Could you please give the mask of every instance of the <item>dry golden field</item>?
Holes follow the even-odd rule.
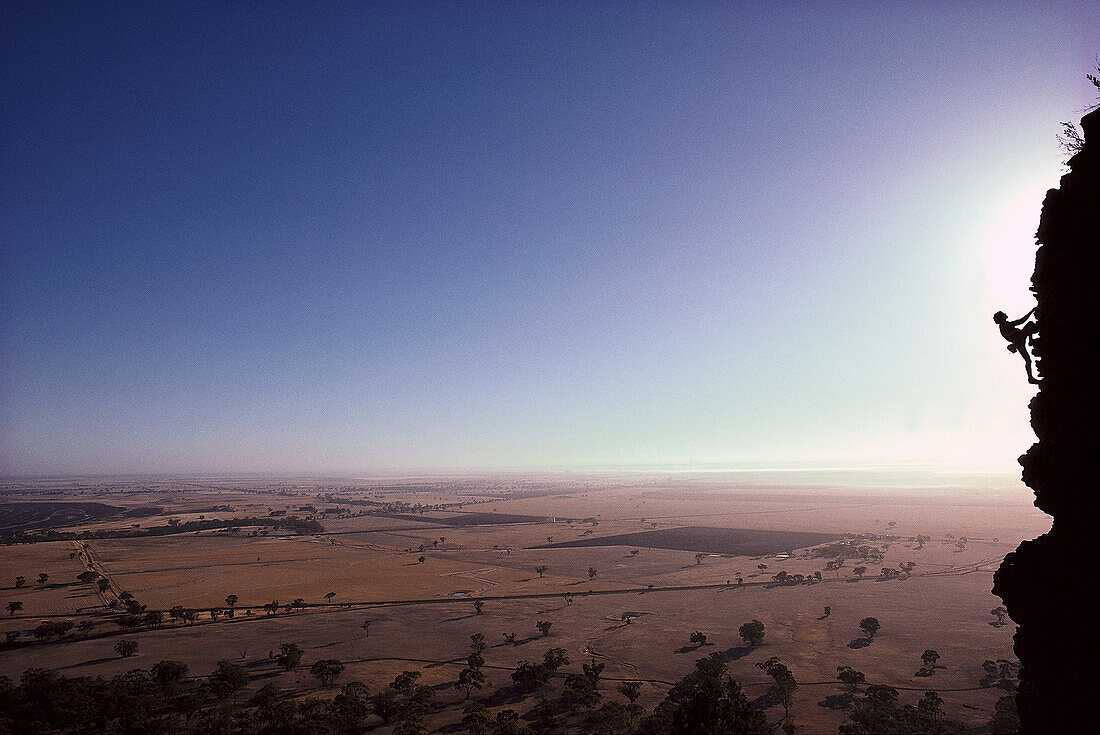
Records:
[[[55,668],[68,675],[109,675],[169,658],[183,661],[199,676],[226,657],[247,666],[255,688],[268,681],[322,697],[306,666],[284,674],[268,656],[281,642],[296,642],[305,650],[305,661],[336,657],[349,666],[342,680],[360,679],[376,691],[403,669],[421,669],[426,684],[454,682],[473,632],[485,633],[487,670],[494,685],[503,686],[518,660],[537,660],[550,645],[565,648],[575,668],[592,658],[604,663],[605,697],[621,679],[644,682],[641,704],[651,708],[703,656],[722,650],[753,700],[770,682],[754,664],[773,655],[788,665],[800,684],[791,713],[804,732],[835,732],[845,715],[820,705],[842,690],[835,669],[846,664],[865,672],[869,682],[889,684],[913,701],[928,688],[941,693],[949,716],[975,725],[987,720],[1000,690],[979,686],[982,660],[1011,657],[1012,625],[993,626],[992,574],[1008,550],[1049,527],[1016,479],[972,476],[887,477],[825,474],[538,477],[408,481],[95,481],[7,486],[0,503],[26,512],[21,503],[97,502],[120,510],[117,516],[85,518],[55,531],[143,529],[217,519],[313,517],[325,528],[317,533],[242,524],[238,530],[208,529],[148,537],[63,540],[5,546],[0,554],[0,602],[22,601],[23,609],[3,616],[0,632],[17,638],[0,651],[0,675],[16,678],[31,665]],[[555,546],[654,531],[689,544],[699,528],[766,530],[778,548],[750,556],[634,545]],[[883,557],[857,578],[854,558],[832,571],[808,548],[784,548],[789,532],[837,535],[868,534],[861,542],[883,549]],[[160,628],[121,633],[113,604],[124,591],[154,611],[180,606],[200,611],[197,623],[168,620]],[[43,620],[91,621],[92,632],[42,643],[27,634]],[[766,624],[765,642],[757,649],[746,648],[736,629],[754,617]],[[443,688],[456,705],[434,717],[435,728],[458,722],[462,696]],[[931,647],[942,655],[933,676],[917,676],[921,653]],[[771,577],[779,571],[823,578],[818,582],[778,586]],[[869,615],[881,620],[882,630],[867,646],[857,623]],[[112,649],[121,636],[139,642],[138,656],[120,660]],[[89,568],[111,581],[103,593],[76,577]],[[238,596],[233,619],[209,617],[230,594]],[[291,612],[266,613],[263,604],[298,600],[306,606]],[[879,569],[914,563],[911,573],[883,580]],[[695,629],[709,636],[703,648],[688,644]],[[534,629],[538,619],[554,623],[548,637]],[[503,633],[517,632],[517,644],[505,645]],[[919,549],[916,535],[931,537]]]

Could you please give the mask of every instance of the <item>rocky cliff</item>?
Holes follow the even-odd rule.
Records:
[[[1007,556],[995,576],[994,588],[1018,626],[1013,643],[1022,666],[1017,701],[1023,733],[1065,733],[1093,731],[1096,722],[1091,695],[1100,689],[1094,673],[1082,675],[1083,666],[1095,667],[1098,639],[1091,627],[1096,609],[1097,545],[1100,540],[1096,500],[1100,487],[1099,375],[1097,355],[1100,318],[1100,109],[1082,118],[1085,146],[1068,161],[1069,171],[1045,198],[1037,236],[1038,245],[1032,288],[1036,296],[1038,333],[1032,340],[1041,387],[1030,405],[1032,426],[1038,440],[1020,460],[1024,482],[1035,491],[1035,505],[1053,518],[1051,531],[1021,545]]]

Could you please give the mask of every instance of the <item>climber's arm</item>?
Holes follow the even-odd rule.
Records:
[[[1008,322],[1011,326],[1018,326],[1022,324],[1028,320],[1034,313],[1037,307],[1033,307],[1029,312],[1022,317],[1016,320]]]

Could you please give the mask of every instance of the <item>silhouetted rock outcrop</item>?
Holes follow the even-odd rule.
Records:
[[[1059,188],[1047,192],[1037,234],[1038,247],[1032,285],[1037,301],[1038,332],[1032,342],[1041,384],[1030,405],[1032,425],[1038,440],[1020,460],[1024,482],[1036,492],[1035,505],[1054,518],[1051,531],[1020,546],[1007,556],[995,576],[994,592],[1001,597],[1018,628],[1014,647],[1022,665],[1017,701],[1023,733],[1066,733],[1091,731],[1096,722],[1094,696],[1099,686],[1092,675],[1083,675],[1081,668],[1094,666],[1099,645],[1091,628],[1097,569],[1097,495],[1100,491],[1100,434],[1098,430],[1100,378],[1096,356],[1100,305],[1100,109],[1081,119],[1086,145],[1067,162],[1071,171],[1062,177]]]

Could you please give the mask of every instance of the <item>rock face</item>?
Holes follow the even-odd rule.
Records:
[[[1091,627],[1097,608],[1094,602],[1099,536],[1096,495],[1100,492],[1100,403],[1100,363],[1097,359],[1100,328],[1100,109],[1081,119],[1086,144],[1068,163],[1070,170],[1046,196],[1037,234],[1038,247],[1032,285],[1037,301],[1038,334],[1032,339],[1041,388],[1030,404],[1031,423],[1038,440],[1020,460],[1024,482],[1036,492],[1035,505],[1053,517],[1052,530],[1009,553],[996,574],[993,592],[1002,598],[1011,617],[1018,625],[1013,647],[1022,665],[1017,701],[1023,733],[1067,733],[1092,731],[1097,721],[1093,700],[1098,684],[1082,668],[1094,667],[1099,646]]]

